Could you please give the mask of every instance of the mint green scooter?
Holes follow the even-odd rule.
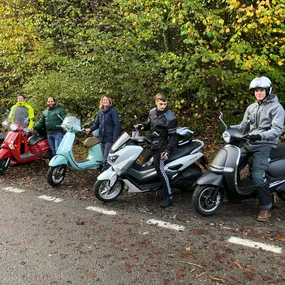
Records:
[[[85,131],[81,127],[80,119],[73,115],[67,115],[63,121],[61,126],[66,132],[60,144],[55,156],[51,160],[49,163],[49,168],[47,174],[47,179],[48,183],[52,186],[56,186],[60,184],[64,180],[66,173],[66,169],[69,168],[72,170],[85,170],[100,169],[102,164],[103,156],[99,142],[98,137],[92,137],[88,138],[84,141],[84,145],[88,148],[88,155],[86,160],[78,162],[75,160],[72,149],[75,139],[77,133]]]

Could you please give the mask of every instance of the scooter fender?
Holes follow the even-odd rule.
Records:
[[[111,168],[113,167],[111,167],[109,168],[100,174],[97,178],[97,180],[109,180],[110,182],[110,187],[114,185],[116,181],[118,176],[117,177],[117,173]]]
[[[222,174],[212,173],[214,172],[208,171],[205,174],[197,180],[196,184],[199,185],[213,185],[217,186],[224,187],[224,178]]]
[[[49,163],[50,168],[51,167],[55,167],[61,165],[67,165],[68,163],[68,162],[67,158],[61,155],[55,155],[51,160]]]
[[[7,158],[10,158],[11,156],[11,152],[10,150],[5,148],[1,148],[0,151],[0,160]]]

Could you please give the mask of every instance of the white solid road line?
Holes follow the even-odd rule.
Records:
[[[11,187],[6,187],[4,188],[3,189],[3,190],[15,193],[21,193],[25,192],[25,190],[17,188]]]
[[[264,250],[269,251],[280,254],[282,253],[282,248],[280,247],[275,246],[263,243],[253,241],[236,237],[230,237],[228,240],[228,242],[239,245],[241,245],[253,248],[260,249]]]
[[[105,210],[105,209],[97,207],[91,206],[90,206],[85,209],[93,211],[100,213],[108,215],[115,215],[118,214],[114,211]]]
[[[180,231],[184,231],[185,227],[180,225],[168,223],[168,222],[152,219],[149,220],[145,222],[148,224],[157,225],[157,226],[170,229]]]
[[[62,200],[64,199],[58,198],[51,196],[41,195],[43,196],[38,196],[38,198],[44,200],[57,203],[64,201]]]

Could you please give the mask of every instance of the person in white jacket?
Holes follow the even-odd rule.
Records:
[[[246,110],[242,121],[239,125],[231,126],[242,131],[249,129],[248,134],[249,141],[241,150],[241,156],[242,158],[240,164],[241,168],[245,166],[247,161],[248,157],[253,156],[252,173],[252,180],[257,189],[258,199],[259,197],[260,211],[257,220],[260,221],[268,221],[271,215],[272,200],[269,185],[265,178],[265,171],[267,170],[269,163],[269,158],[272,148],[276,148],[279,140],[279,136],[283,133],[284,119],[284,110],[276,95],[272,94],[272,84],[269,78],[262,76],[251,81],[249,88],[251,94],[255,96],[256,102],[248,106]]]

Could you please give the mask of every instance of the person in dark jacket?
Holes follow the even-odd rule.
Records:
[[[66,115],[66,113],[63,109],[63,108],[58,105],[53,97],[49,97],[47,100],[47,107],[43,112],[41,117],[34,127],[34,130],[42,134],[42,130],[46,131],[50,148],[51,148],[52,156],[55,156],[58,148],[63,137],[63,131],[61,127],[61,124]]]
[[[143,130],[150,130],[151,135],[150,137],[153,144],[150,150],[147,151],[144,157],[143,163],[147,162],[152,156],[154,159],[154,165],[157,172],[162,183],[164,192],[164,200],[160,203],[160,207],[165,208],[170,206],[173,202],[173,198],[169,180],[165,172],[164,167],[164,163],[168,158],[169,156],[177,146],[178,140],[176,133],[177,125],[177,118],[171,110],[167,106],[167,99],[165,95],[159,92],[155,97],[156,108],[151,109],[148,117],[148,121],[142,124],[138,124],[138,127]]]
[[[116,141],[119,136],[120,132],[120,122],[119,115],[116,109],[112,105],[112,99],[105,95],[101,97],[99,107],[99,111],[95,119],[94,123],[91,127],[86,129],[88,133],[93,131],[99,128],[99,139],[103,155],[103,164],[102,171],[106,170],[109,166],[107,161],[107,157],[111,148],[112,144]]]
[[[256,101],[247,107],[242,122],[238,125],[230,126],[243,131],[249,128],[248,134],[249,141],[241,150],[241,155],[240,168],[244,167],[249,156],[253,156],[252,173],[252,178],[253,182],[256,187],[260,205],[260,211],[256,219],[263,222],[268,221],[271,215],[270,210],[272,206],[272,200],[268,182],[266,181],[265,174],[269,164],[269,157],[272,149],[277,147],[279,136],[283,133],[284,117],[284,110],[278,100],[277,96],[271,93],[272,91],[272,85],[269,78],[262,76],[251,81],[249,88],[252,95],[255,96]]]

